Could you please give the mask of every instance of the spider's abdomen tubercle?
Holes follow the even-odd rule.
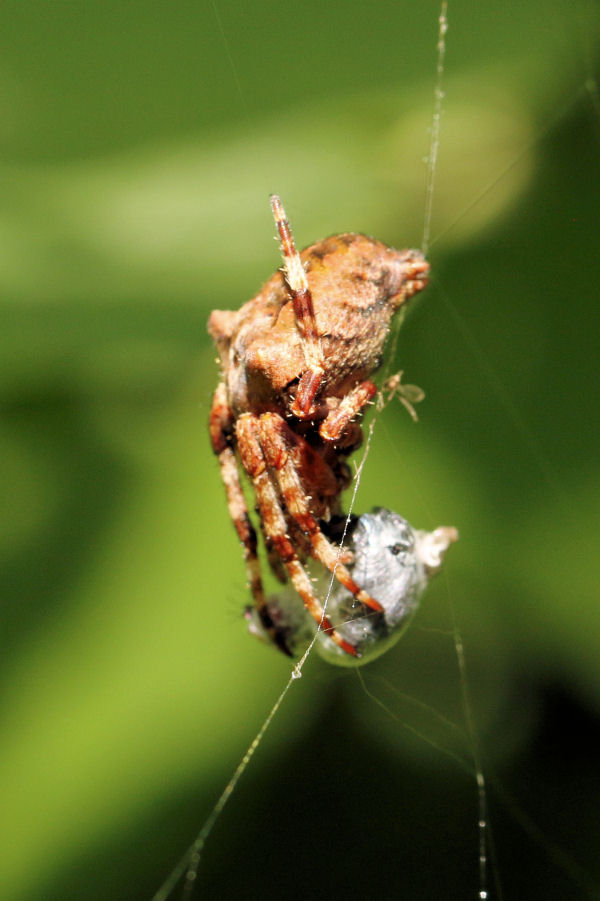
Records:
[[[368,377],[379,364],[393,314],[411,297],[426,286],[429,265],[417,250],[398,251],[365,235],[349,233],[331,237],[310,246],[300,253],[312,295],[317,329],[323,350],[327,394],[342,395],[348,388],[348,384]],[[279,270],[266,283],[258,294],[236,312],[214,311],[209,320],[209,331],[218,347],[232,405],[238,410],[249,409],[248,396],[268,407],[300,376],[306,367],[304,347],[283,273]]]

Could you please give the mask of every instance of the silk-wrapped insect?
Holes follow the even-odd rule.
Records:
[[[415,529],[401,515],[383,508],[375,508],[372,512],[349,518],[343,547],[350,561],[347,565],[354,579],[380,602],[381,612],[374,611],[356,600],[352,594],[328,575],[319,580],[322,594],[327,597],[326,616],[338,635],[357,649],[357,655],[352,657],[330,638],[328,628],[320,629],[317,636],[317,649],[323,658],[335,664],[348,665],[370,661],[383,653],[396,642],[411,621],[430,578],[440,570],[447,548],[459,538],[454,527],[440,527],[431,532]],[[293,592],[284,590],[267,599],[269,614],[285,641],[285,649],[290,656],[300,656],[313,638],[316,626]],[[264,640],[270,640],[254,608],[247,608],[246,615],[251,633]],[[340,517],[326,525],[331,539],[340,540],[343,534],[346,517]]]

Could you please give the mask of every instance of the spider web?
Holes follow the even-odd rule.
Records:
[[[437,631],[451,639],[456,657],[465,731],[433,706],[401,691],[388,681],[383,689],[381,678],[371,679],[368,672],[356,671],[362,691],[389,718],[443,755],[449,757],[474,780],[477,795],[476,840],[478,862],[477,897],[484,899],[489,897],[502,898],[502,869],[496,858],[493,837],[488,818],[488,795],[464,646],[454,600],[456,592],[445,575],[445,592],[450,614],[450,627]],[[430,243],[430,234],[435,194],[434,189],[443,110],[444,38],[447,26],[446,7],[443,3],[440,21],[437,75],[426,192],[423,249],[435,246],[501,183],[556,126],[563,122],[586,93],[598,124],[600,117],[597,84],[593,77],[590,58],[586,60],[588,77],[521,149]],[[475,335],[439,280],[437,289],[473,360],[474,366],[481,374],[495,400],[520,437],[524,454],[529,456],[549,489],[562,504],[567,497],[561,480],[535,433],[493,365],[488,362]],[[293,669],[283,689],[188,852],[152,901],[163,901],[177,894],[176,887],[182,878],[181,898],[187,901],[192,898],[204,848],[217,820],[230,798],[292,686],[300,676],[313,647],[314,641]],[[496,776],[494,783],[495,792],[529,836],[585,896],[593,896],[593,881],[568,853],[550,839],[512,798]],[[431,737],[419,727],[412,725],[405,713],[395,712],[399,698],[403,703],[415,707],[442,726],[442,732],[459,733],[462,750],[457,751],[455,742]],[[348,514],[353,512],[365,465],[368,459],[379,413],[369,423],[364,453],[357,471],[348,508]],[[217,6],[213,3],[215,15],[234,73],[237,86],[243,98],[239,77]],[[386,366],[394,364],[399,334],[396,330]],[[432,522],[436,519],[428,510],[429,504],[421,497],[422,507]],[[389,446],[400,457],[396,442],[390,437]],[[386,693],[393,700],[385,702]]]
[[[409,897],[595,897],[598,893],[598,658],[597,451],[598,211],[600,108],[596,78],[597,6],[554,1],[492,7],[452,0],[435,187],[425,185],[439,4],[346,4],[343,20],[332,4],[247,5],[235,0],[185,5],[52,4],[6,3],[2,79],[5,192],[1,223],[5,398],[9,400],[2,475],[9,490],[3,535],[10,559],[3,616],[4,729],[0,759],[0,790],[8,833],[3,844],[3,891],[16,901],[150,897],[199,830],[206,843],[192,897],[388,896]],[[260,726],[289,675],[287,660],[248,638],[239,615],[248,590],[204,427],[216,371],[212,348],[198,361],[210,308],[239,306],[279,263],[266,197],[275,189],[282,194],[299,244],[342,230],[366,231],[395,246],[419,246],[429,195],[433,283],[411,308],[387,364],[427,390],[417,427],[395,401],[376,420],[355,510],[382,503],[426,529],[447,521],[462,532],[444,573],[432,583],[414,623],[393,651],[359,671],[338,671],[313,655],[274,713],[265,740]],[[256,732],[250,765],[219,820],[215,803]],[[477,872],[482,836],[489,855],[484,875]]]

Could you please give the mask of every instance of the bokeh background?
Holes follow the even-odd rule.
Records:
[[[282,194],[300,246],[337,231],[362,230],[397,246],[420,246],[436,59],[438,2],[155,2],[5,0],[0,11],[0,249],[2,448],[2,727],[0,763],[2,897],[16,901],[150,899],[200,827],[288,677],[289,662],[248,637],[239,612],[248,599],[240,553],[204,428],[218,371],[205,329],[210,309],[239,307],[279,264],[267,194]],[[472,707],[488,789],[495,855],[490,896],[509,899],[600,897],[598,517],[598,246],[600,106],[596,73],[599,6],[543,0],[501,6],[450,0],[441,142],[430,253],[435,281],[404,321],[392,367],[428,393],[416,426],[396,403],[378,420],[357,503],[358,511],[383,503],[422,527],[454,523],[462,534],[410,631],[389,654],[357,675],[310,658],[209,840],[199,878],[198,898],[475,898],[477,891],[477,803],[473,777],[451,757],[471,761],[452,629],[455,616],[464,642]]]

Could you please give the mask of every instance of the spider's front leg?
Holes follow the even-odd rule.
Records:
[[[303,438],[295,434],[282,417],[275,413],[265,413],[259,418],[260,441],[267,463],[275,472],[279,488],[289,514],[310,541],[313,557],[329,569],[340,583],[361,603],[378,612],[383,611],[381,605],[365,591],[358,586],[342,562],[340,552],[325,536],[311,511],[301,476],[307,473],[306,461],[310,461],[315,453]],[[310,486],[311,482],[310,476],[306,480]],[[318,490],[317,483],[314,490]]]
[[[300,561],[295,547],[289,535],[285,516],[280,504],[277,492],[270,475],[261,440],[261,425],[259,417],[246,412],[238,420],[236,426],[237,442],[243,466],[253,483],[264,530],[269,537],[289,575],[291,581],[311,616],[330,637],[337,644],[347,653],[353,656],[357,655],[356,648],[337,633],[314,592],[310,579]]]
[[[263,626],[272,639],[285,653],[290,654],[289,650],[276,629],[269,614],[263,587],[257,550],[257,536],[250,519],[240,481],[237,463],[233,447],[235,440],[235,420],[227,399],[225,383],[221,382],[215,391],[209,421],[209,430],[212,447],[218,459],[222,481],[225,488],[229,513],[243,546],[247,577],[254,603]]]

